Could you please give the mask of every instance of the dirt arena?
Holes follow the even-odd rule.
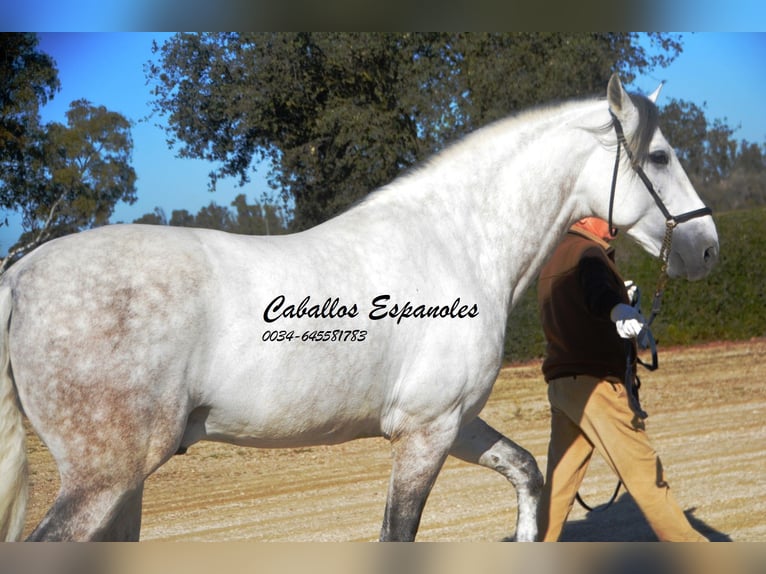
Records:
[[[376,541],[383,512],[390,464],[388,443],[381,439],[366,439],[338,446],[282,450],[259,450],[212,443],[195,444],[185,456],[175,456],[146,482],[141,540],[172,541]],[[649,413],[647,429],[661,457],[674,494],[698,529],[715,541],[766,541],[766,339],[660,350],[660,371],[643,374],[642,404]],[[499,474],[449,458],[427,503],[418,536],[419,541],[500,541],[513,536],[516,513],[515,491]],[[485,420],[534,454],[542,470],[545,466],[548,434],[548,407],[538,362],[504,368],[482,415]],[[623,493],[609,511],[589,513],[575,505],[562,539],[573,541],[647,541],[656,539],[630,497]],[[30,498],[25,535],[29,533],[55,497],[59,478],[46,448],[30,433]],[[591,506],[607,501],[617,482],[602,460],[595,456],[581,492]]]

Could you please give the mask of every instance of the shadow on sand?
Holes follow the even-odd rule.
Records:
[[[568,521],[564,526],[560,541],[578,541],[627,542],[629,541],[644,542],[658,541],[656,537],[637,505],[629,494],[623,493],[613,505],[604,511],[597,510],[588,513],[585,519],[572,521]],[[687,517],[693,527],[713,542],[732,542],[731,537],[717,530],[694,516],[694,508],[684,511]]]

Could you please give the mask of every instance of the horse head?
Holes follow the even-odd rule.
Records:
[[[607,90],[607,101],[612,120],[610,125],[616,157],[612,181],[613,207],[608,215],[615,226],[625,228],[628,235],[654,256],[662,256],[664,242],[671,245],[668,257],[668,275],[695,280],[705,277],[717,261],[719,248],[717,232],[709,209],[705,207],[680,163],[673,148],[663,135],[658,122],[658,111],[655,104],[660,88],[648,97],[627,93],[615,73],[610,80]],[[603,187],[598,193],[603,206]]]

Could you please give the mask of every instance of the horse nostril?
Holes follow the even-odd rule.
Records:
[[[717,260],[718,252],[717,248],[714,246],[709,246],[704,252],[703,256],[705,263],[712,264]]]

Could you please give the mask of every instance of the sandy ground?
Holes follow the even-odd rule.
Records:
[[[282,450],[258,450],[205,442],[191,447],[186,455],[174,457],[147,481],[144,499],[142,541],[376,541],[384,507],[390,462],[388,443],[382,439],[366,439],[338,446]],[[766,338],[752,341],[660,350],[661,370],[643,375],[642,405],[650,414],[646,427],[661,458],[674,494],[698,529],[714,540],[766,541]],[[449,458],[427,503],[418,536],[419,541],[500,541],[513,536],[516,514],[515,491],[499,474]],[[503,368],[482,418],[533,453],[542,470],[545,466],[549,416],[539,362]],[[630,497],[623,493],[608,511],[589,513],[576,505],[565,528],[563,540],[622,541],[647,541],[656,539]],[[30,503],[25,534],[29,533],[54,499],[58,484],[57,470],[44,446],[30,432]],[[617,481],[601,459],[595,456],[581,492],[591,506],[607,501]]]

